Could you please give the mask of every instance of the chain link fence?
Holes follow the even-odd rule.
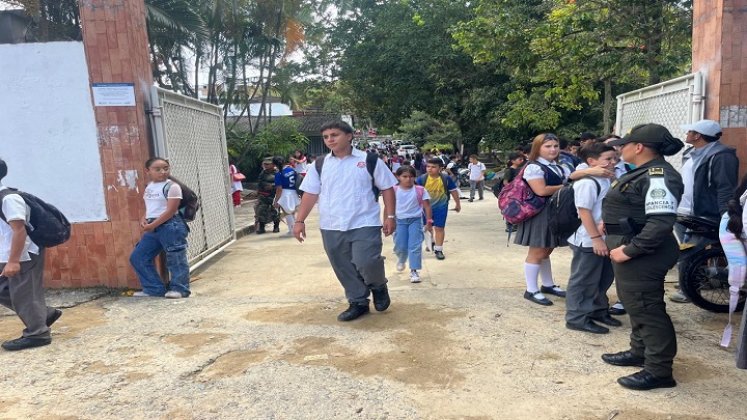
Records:
[[[174,176],[195,191],[200,198],[201,207],[194,221],[189,223],[191,231],[188,238],[188,257],[191,267],[234,239],[234,218],[230,196],[229,168],[224,125],[221,108],[201,101],[153,86],[151,94],[152,106],[151,112],[155,154],[169,159]]]
[[[705,94],[703,78],[699,72],[633,91],[617,96],[616,134],[623,135],[636,125],[647,123],[655,123],[665,126],[674,136],[684,140],[686,133],[679,126],[689,124],[704,118],[704,98]],[[666,158],[678,170],[682,165],[682,151],[680,154]]]

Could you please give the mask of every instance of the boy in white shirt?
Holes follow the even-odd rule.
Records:
[[[2,348],[8,351],[14,351],[51,344],[50,326],[61,316],[62,311],[46,306],[43,285],[44,257],[44,249],[37,246],[27,235],[26,226],[30,218],[30,209],[19,194],[9,192],[8,188],[2,185],[1,181],[7,174],[7,164],[0,158],[0,304],[15,312],[24,324],[25,328],[20,338],[3,342]]]
[[[470,162],[468,166],[469,172],[470,194],[469,202],[474,202],[475,190],[477,187],[479,198],[479,200],[483,200],[484,186],[484,180],[486,171],[486,167],[483,163],[478,161],[477,155],[473,154],[469,157]]]
[[[609,256],[609,252],[599,228],[602,218],[602,202],[610,187],[610,179],[605,177],[584,177],[574,182],[573,187],[575,204],[582,223],[575,233],[568,238],[568,242],[573,252],[573,258],[571,264],[571,272],[566,293],[566,328],[597,334],[609,333],[609,329],[594,322],[595,321],[611,326],[623,325],[620,321],[611,317],[608,312],[608,299],[606,293],[613,281],[614,275]],[[590,168],[597,167],[612,170],[616,162],[616,153],[613,147],[602,143],[590,143],[581,149],[580,156]]]

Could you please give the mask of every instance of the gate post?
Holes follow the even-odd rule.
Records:
[[[743,0],[695,0],[693,7],[692,70],[702,72],[706,79],[706,91],[705,118],[719,121],[723,130],[723,143],[736,147],[740,163],[740,175],[747,170],[747,33],[747,3]]]

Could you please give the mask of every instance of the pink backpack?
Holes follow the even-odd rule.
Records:
[[[504,186],[499,195],[498,200],[499,207],[504,218],[509,223],[514,224],[518,224],[533,217],[542,211],[546,202],[546,197],[536,195],[523,177],[526,164],[511,182]]]

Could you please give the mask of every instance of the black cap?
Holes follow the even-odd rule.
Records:
[[[657,145],[657,151],[666,156],[672,155],[678,152],[684,145],[680,139],[673,137],[669,130],[665,127],[657,124],[650,123],[638,125],[632,128],[631,131],[622,138],[611,141],[607,144],[613,146],[618,146],[633,142]]]
[[[594,134],[590,132],[583,132],[579,134],[578,140],[581,141],[592,139],[592,140],[597,138],[598,137]]]

